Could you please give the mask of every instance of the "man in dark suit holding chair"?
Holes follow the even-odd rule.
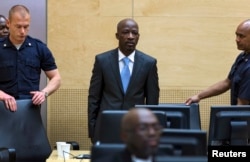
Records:
[[[88,124],[89,136],[93,144],[98,141],[98,135],[100,120],[99,116],[103,110],[110,109],[127,110],[137,104],[158,104],[159,100],[159,89],[157,65],[157,60],[154,58],[136,49],[136,46],[140,36],[138,24],[132,19],[128,18],[120,21],[117,25],[117,30],[116,37],[119,42],[118,48],[96,55],[90,83],[88,99]],[[125,59],[127,60],[125,64]]]

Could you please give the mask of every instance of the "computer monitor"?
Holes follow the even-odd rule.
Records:
[[[135,105],[135,107],[140,108],[144,108],[142,107],[148,108],[154,111],[162,111],[166,112],[167,118],[167,127],[165,128],[184,129],[201,129],[200,115],[199,110],[199,104],[195,103],[188,105],[177,103],[160,103],[162,104],[154,105]]]
[[[208,160],[207,156],[158,156],[155,158],[155,162],[208,162]]]
[[[1,148],[0,146],[0,162],[16,162],[16,150],[13,148]]]
[[[160,144],[168,144],[173,146],[175,156],[207,156],[207,135],[206,131],[194,129],[171,129],[165,128],[164,130],[163,128],[162,134],[160,140]]]
[[[122,117],[129,111],[127,110],[104,110],[103,112],[102,110],[100,126],[99,137],[98,141],[102,143],[122,143],[122,141],[120,137],[120,130]],[[163,127],[165,127],[167,123],[167,117],[164,111],[153,111],[153,112],[157,117],[160,123]]]
[[[222,105],[220,106],[211,106],[210,114],[210,118],[209,135],[208,145],[214,146],[227,145],[249,145],[250,133],[250,105]]]

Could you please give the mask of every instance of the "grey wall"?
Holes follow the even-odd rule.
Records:
[[[45,43],[47,42],[47,0],[1,0],[0,9],[0,14],[5,15],[7,18],[8,16],[8,12],[9,10],[13,5],[20,4],[24,5],[29,8],[31,15],[31,23],[29,35],[33,37],[37,38],[41,40]],[[45,128],[47,128],[47,103],[42,104],[41,113],[43,121]],[[40,86],[41,88],[45,86],[46,84],[46,78],[43,72],[41,76],[41,81]]]

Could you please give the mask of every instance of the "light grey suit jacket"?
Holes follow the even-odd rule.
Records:
[[[134,62],[133,71],[127,90],[126,94],[124,93],[121,80],[119,67],[118,56],[118,48],[117,48],[98,55],[96,55],[90,83],[88,99],[88,125],[89,137],[92,138],[97,136],[99,128],[98,122],[100,122],[98,117],[101,113],[101,111],[109,109],[127,110],[137,104],[158,104],[159,100],[159,87],[157,65],[157,60],[154,58],[138,50],[135,51],[135,55]]]

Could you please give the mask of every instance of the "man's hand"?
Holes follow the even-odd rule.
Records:
[[[42,91],[32,91],[29,93],[33,95],[32,100],[33,104],[36,105],[41,105],[46,99],[46,92]]]
[[[192,103],[197,103],[201,100],[200,99],[198,95],[195,95],[191,97],[186,100],[185,103],[186,105],[190,105]]]
[[[9,95],[6,93],[0,90],[0,101],[1,99],[4,103],[7,109],[11,110],[12,111],[16,111],[17,109],[16,101],[14,97]]]

